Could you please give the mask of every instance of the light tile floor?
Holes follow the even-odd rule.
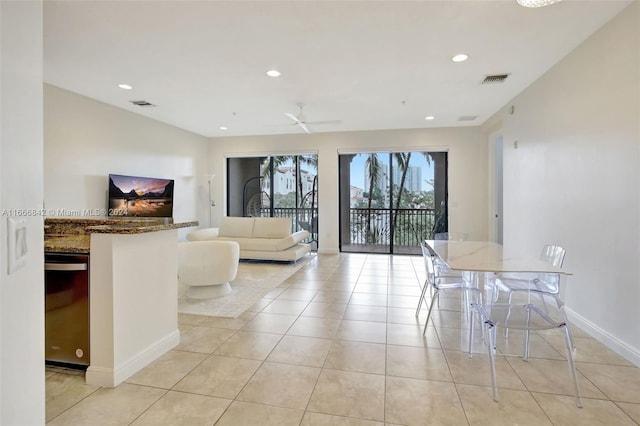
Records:
[[[422,331],[426,314],[425,308],[417,320],[414,314],[424,273],[421,257],[346,254],[331,256],[319,255],[237,319],[182,315],[178,318],[183,339],[180,345],[114,389],[87,386],[82,375],[48,369],[46,384],[46,416],[50,425],[385,425],[640,425],[640,370],[578,329],[573,329],[577,346],[577,364],[584,408],[576,408],[561,335],[554,331],[531,335],[531,359],[525,363],[519,355],[523,336],[514,330],[507,341],[499,336],[497,365],[500,400],[497,404],[492,399],[487,350],[479,335],[474,345],[475,356],[470,359],[466,354],[468,323],[460,298],[453,292],[445,292],[424,337]]]

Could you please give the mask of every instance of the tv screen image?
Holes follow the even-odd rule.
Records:
[[[173,211],[173,202],[174,180],[166,179],[109,174],[108,207],[108,216],[123,216],[128,217],[132,216],[143,217],[172,217]]]

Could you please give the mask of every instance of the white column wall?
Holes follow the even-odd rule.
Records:
[[[41,216],[21,216],[11,211],[15,209],[42,209],[43,194],[42,37],[42,5],[40,1],[0,1],[0,192],[0,204],[3,214],[0,218],[0,425],[31,425],[44,424],[45,416],[44,360],[44,323],[43,220]],[[24,267],[8,275],[7,270],[7,216],[17,216],[26,220],[28,253]]]
[[[565,299],[573,321],[627,358],[640,365],[640,272],[638,262],[640,255],[640,172],[640,95],[639,38],[640,16],[638,1],[631,5],[517,97],[499,115],[503,122],[504,150],[504,231],[505,243],[536,257],[544,244],[557,243],[568,249],[564,267],[575,274],[568,279]],[[508,112],[511,104],[514,108],[513,115]]]
[[[487,159],[487,142],[477,126],[460,128],[450,128],[326,133],[220,138],[211,138],[209,146],[209,162],[211,169],[217,176],[213,183],[212,193],[217,202],[212,215],[213,227],[225,213],[226,187],[226,157],[308,153],[318,153],[319,229],[319,253],[337,253],[339,246],[338,207],[338,153],[389,151],[448,151],[449,177],[449,229],[469,233],[472,238],[487,239]]]
[[[177,275],[177,229],[137,234],[91,234],[90,298],[90,365],[86,373],[86,382],[92,385],[114,387],[177,345],[180,340],[177,319],[178,292]]]

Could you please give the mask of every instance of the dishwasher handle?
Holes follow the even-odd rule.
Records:
[[[88,269],[87,263],[45,263],[44,267],[45,271],[82,271]]]

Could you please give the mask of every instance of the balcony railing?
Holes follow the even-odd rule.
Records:
[[[433,239],[433,232],[435,220],[435,213],[433,209],[385,209],[349,208],[349,235],[342,235],[343,246],[347,244],[351,247],[349,251],[357,251],[357,246],[373,248],[361,251],[380,251],[375,247],[387,247],[391,245],[391,229],[393,222],[393,214],[397,215],[393,235],[393,247],[419,248],[420,242],[426,239]],[[317,240],[317,222],[318,212],[317,208],[274,208],[274,217],[292,217],[292,231],[303,229],[307,230],[312,234],[312,239]],[[270,208],[263,208],[259,210],[263,217],[270,215]],[[367,230],[367,221],[371,223]],[[417,252],[415,249],[408,252]]]
[[[274,209],[274,217],[287,217],[292,219],[292,233],[301,230],[306,230],[310,232],[311,236],[310,240],[317,240],[317,226],[318,208],[312,208],[278,207]],[[271,210],[268,208],[260,208],[260,217],[266,217],[270,216]]]
[[[433,209],[380,209],[350,208],[350,245],[378,245],[389,246],[391,242],[391,229],[393,224],[393,246],[412,246],[419,247],[421,241],[433,238],[433,231],[435,220],[435,213]],[[397,217],[394,224],[394,215]],[[369,227],[367,230],[367,222],[369,222]]]

